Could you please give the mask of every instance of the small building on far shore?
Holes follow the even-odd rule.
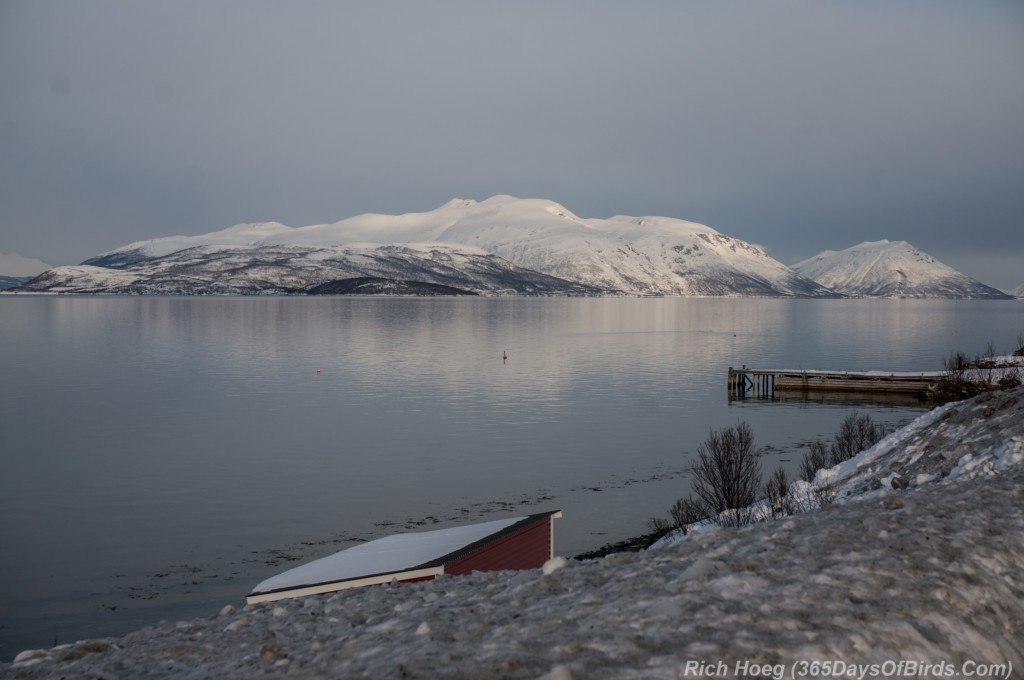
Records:
[[[249,604],[339,591],[345,589],[370,585],[429,580],[441,574],[460,575],[472,572],[539,568],[554,555],[553,521],[562,516],[559,510],[431,531],[392,535],[356,546],[294,568],[265,580],[256,586],[246,599]]]

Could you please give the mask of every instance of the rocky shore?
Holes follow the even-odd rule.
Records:
[[[483,573],[422,583],[358,589],[331,595],[221,611],[204,619],[156,625],[121,637],[23,652],[12,664],[0,664],[0,676],[7,678],[221,678],[225,677],[368,678],[559,678],[794,677],[970,676],[1019,677],[1024,671],[1024,389],[940,407],[841,467],[818,476],[840,486],[835,505],[743,528],[700,533],[659,549],[578,562],[556,558],[543,570]]]

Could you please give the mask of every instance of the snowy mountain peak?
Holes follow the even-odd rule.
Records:
[[[221,246],[246,246],[266,242],[294,229],[278,222],[262,222],[238,224],[219,231],[197,236],[188,236],[180,235],[134,242],[88,259],[81,264],[108,267],[124,266],[151,258],[164,256],[185,249],[208,245]]]
[[[271,221],[272,222],[246,223],[239,224],[228,228],[219,233],[233,233],[249,235],[269,233],[273,233],[290,228],[283,224]]]
[[[438,210],[447,210],[461,208],[467,208],[477,204],[477,200],[454,198],[441,206]]]
[[[576,291],[654,295],[710,296],[836,296],[831,290],[800,276],[749,243],[724,235],[705,225],[669,217],[620,215],[610,218],[581,218],[556,201],[498,195],[479,201],[456,198],[431,211],[398,215],[365,213],[333,223],[294,228],[275,222],[236,225],[223,230],[195,236],[177,236],[136,242],[90,259],[82,264],[107,269],[138,270],[140,278],[129,285],[147,291],[145,279],[158,275],[153,260],[164,258],[162,276],[170,269],[183,276],[202,261],[229,258],[239,267],[245,261],[318,262],[341,258],[338,249],[359,247],[377,258],[377,270],[360,269],[360,276],[381,277],[400,270],[394,252],[374,249],[406,247],[405,255],[422,261],[427,250],[432,267],[445,259],[467,263],[492,255],[517,268],[577,286]],[[299,289],[303,284],[292,276],[284,283],[267,280],[266,290]],[[80,270],[63,271],[60,288],[71,293]],[[95,290],[104,284],[96,271],[84,270],[95,280]],[[480,286],[473,290],[486,293],[496,288]],[[401,273],[403,280],[411,280],[406,267]],[[556,285],[545,279],[548,292]],[[216,289],[213,279],[205,290]]]
[[[0,252],[0,291],[19,287],[36,275],[49,269],[50,266],[37,259],[25,257],[15,253],[6,253]]]
[[[571,212],[566,209],[562,206],[557,204],[553,204],[545,208],[548,212],[556,216],[572,221],[579,222],[579,218]]]
[[[1005,294],[960,273],[906,242],[882,240],[862,243],[842,251],[825,251],[792,266],[796,272],[842,294],[861,297],[916,298],[1006,298]]]

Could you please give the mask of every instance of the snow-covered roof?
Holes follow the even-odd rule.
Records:
[[[340,582],[438,567],[480,542],[512,529],[516,526],[559,513],[543,513],[535,515],[509,518],[470,525],[421,532],[397,534],[374,540],[299,566],[265,580],[257,585],[250,596]]]

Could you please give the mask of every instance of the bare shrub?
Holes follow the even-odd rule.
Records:
[[[786,473],[782,467],[777,467],[765,486],[765,494],[769,512],[772,519],[793,514],[794,508],[789,496],[789,485]]]
[[[1024,374],[1021,369],[1020,365],[1004,366],[1002,374],[998,381],[998,388],[1003,390],[1010,389],[1017,387],[1024,383]],[[1024,333],[1018,333],[1016,340],[1017,349],[1012,352],[1012,356],[1017,357],[1024,357]]]
[[[968,376],[970,361],[966,354],[961,351],[950,355],[944,362],[944,372],[941,378],[937,389],[942,392],[947,402],[972,396],[969,392],[970,383]]]
[[[751,507],[756,500],[761,481],[761,468],[754,442],[752,431],[747,423],[742,422],[734,427],[726,427],[719,431],[711,431],[707,440],[698,447],[697,458],[691,465],[690,469],[694,477],[693,490],[709,515],[716,518],[719,524],[726,526],[741,526],[751,522],[753,513]]]
[[[649,531],[654,537],[659,538],[665,535],[675,528],[669,520],[661,517],[651,517],[647,522],[647,527]]]
[[[961,351],[951,355],[944,363],[945,367],[943,373],[929,392],[928,397],[929,402],[941,405],[949,402],[967,399],[989,391],[1011,389],[1021,385],[1024,378],[1020,366],[1011,361],[1000,359],[992,342],[988,342],[984,352],[971,359]],[[1018,334],[1017,339],[1018,349],[1013,352],[1013,356],[1024,356],[1024,334]]]
[[[689,495],[688,497],[679,499],[675,502],[670,510],[670,516],[675,527],[682,529],[685,534],[688,526],[701,521],[707,518],[707,513],[703,504]]]
[[[824,486],[814,488],[814,497],[819,508],[823,508],[832,505],[836,497],[837,493],[834,484],[827,484]]]
[[[976,380],[980,380],[986,386],[993,386],[997,381],[997,368],[995,345],[990,341],[987,345],[985,352],[975,359],[974,364],[977,373]]]
[[[814,481],[817,471],[828,466],[829,460],[829,452],[826,444],[822,439],[817,439],[810,445],[808,453],[805,454],[801,465],[801,478],[809,483]]]
[[[666,519],[662,517],[652,517],[647,522],[649,534],[656,539],[661,537],[676,529],[681,530],[684,535],[688,532],[688,526],[708,519],[708,513],[703,503],[691,496],[677,500],[670,509],[669,513],[670,519]]]
[[[842,422],[830,450],[830,464],[835,465],[850,459],[862,451],[868,449],[880,440],[885,435],[882,427],[874,422],[869,415],[854,413],[847,416]]]
[[[1022,385],[1022,376],[1020,366],[1015,366],[1010,368],[1005,369],[997,383],[999,388],[1004,390],[1013,388]]]
[[[971,364],[970,358],[963,352],[952,353],[944,362],[944,367],[947,372],[951,372],[961,377],[961,379],[965,379],[968,370]]]

